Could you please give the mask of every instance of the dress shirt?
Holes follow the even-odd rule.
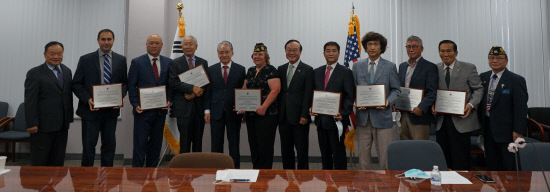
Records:
[[[49,69],[53,71],[56,77],[57,78],[58,78],[58,74],[57,69],[56,71],[54,66],[49,64],[50,63],[46,63]],[[59,70],[61,70],[61,68],[60,64],[56,67],[59,67]]]
[[[417,65],[419,60],[423,57],[421,55],[420,57],[416,59],[413,63],[413,66],[411,66],[411,64],[407,62],[408,65],[405,78],[405,87],[409,87],[410,83],[410,81],[412,78],[412,76]],[[410,74],[410,77],[408,78],[407,79],[407,74]]]

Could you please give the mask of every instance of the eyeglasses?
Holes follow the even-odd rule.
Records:
[[[508,58],[504,57],[498,57],[494,56],[490,56],[487,58],[491,61],[492,60],[502,61]]]
[[[299,52],[299,49],[294,49],[292,50],[288,49],[284,51],[287,51],[285,52],[291,53],[295,53]]]
[[[190,44],[182,44],[182,46],[193,46],[197,44],[192,43]]]
[[[407,50],[412,49],[412,50],[416,50],[420,48],[421,47],[416,45],[412,46],[408,45],[409,46],[405,46]]]

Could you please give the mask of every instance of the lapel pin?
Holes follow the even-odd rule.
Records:
[[[504,86],[504,84],[501,84],[501,88],[505,87]]]
[[[300,72],[300,70],[297,71]]]
[[[461,70],[457,69],[457,72]]]

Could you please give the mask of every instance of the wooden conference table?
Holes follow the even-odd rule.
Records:
[[[11,171],[0,176],[0,191],[33,191],[37,190],[44,191],[286,191],[431,191],[432,187],[428,179],[418,183],[411,182],[405,179],[396,178],[395,175],[404,171],[358,171],[354,170],[342,171],[302,170],[261,170],[257,182],[251,183],[214,184],[216,169],[147,168],[107,167],[8,167]],[[470,180],[474,184],[468,185],[443,185],[435,190],[450,191],[518,191],[516,172],[504,172],[475,171],[458,173]],[[522,191],[546,191],[546,186],[541,172],[520,172],[520,178]],[[495,179],[497,183],[482,183],[473,176],[480,173],[488,175]],[[550,174],[546,173],[546,177],[550,179]]]

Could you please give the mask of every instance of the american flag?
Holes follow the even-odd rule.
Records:
[[[357,35],[358,35],[355,26],[354,27],[354,32],[352,35],[348,35],[347,40],[345,53],[344,66],[349,68],[351,69],[353,65],[353,63],[359,60],[360,58],[360,54],[359,43]],[[355,129],[353,128],[356,127],[355,120],[355,114],[353,110],[350,116],[351,126],[347,128],[346,132],[348,132]]]

